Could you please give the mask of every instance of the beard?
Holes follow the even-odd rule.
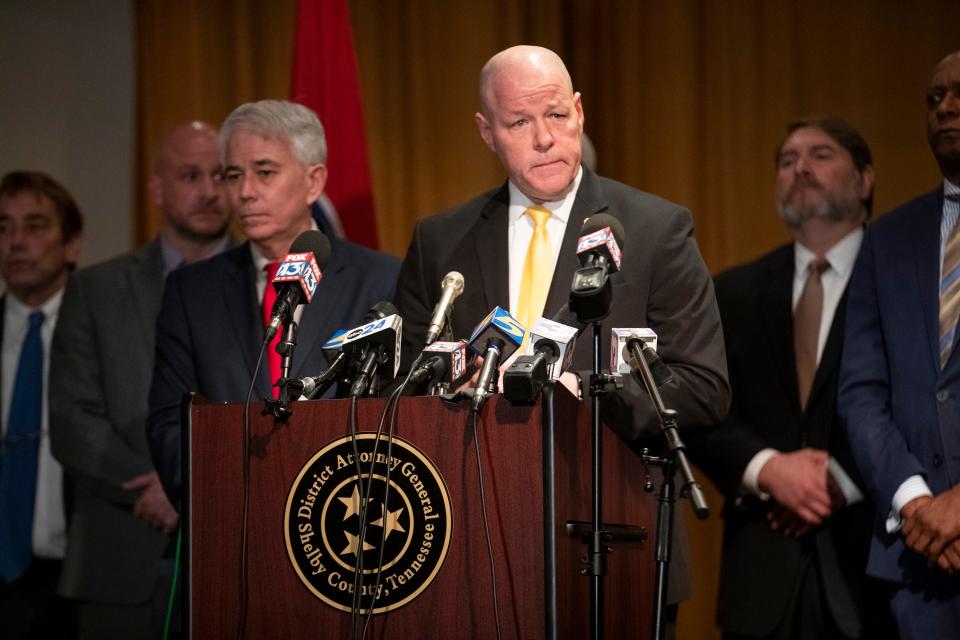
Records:
[[[862,180],[857,178],[833,191],[826,189],[818,183],[809,182],[795,183],[784,199],[777,199],[777,210],[782,220],[791,228],[797,228],[805,221],[815,219],[831,222],[839,222],[854,219],[858,216],[863,204],[859,196]],[[806,197],[800,192],[801,188],[807,192]]]

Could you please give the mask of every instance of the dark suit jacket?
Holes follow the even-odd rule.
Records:
[[[747,636],[769,634],[784,617],[806,563],[815,555],[822,579],[823,592],[837,625],[850,637],[860,637],[864,614],[875,617],[886,603],[866,600],[871,588],[864,575],[872,515],[871,507],[863,502],[837,512],[823,526],[799,540],[771,531],[765,518],[770,504],[753,497],[741,497],[740,484],[746,466],[762,448],[793,451],[807,446],[827,450],[862,488],[836,408],[836,393],[843,334],[845,298],[838,305],[815,377],[806,411],[800,409],[793,341],[792,295],[795,264],[794,245],[782,246],[752,263],[726,271],[714,279],[722,319],[733,398],[730,414],[714,429],[690,435],[687,440],[693,459],[711,478],[725,495],[725,527],[717,617],[722,630]]]
[[[905,546],[901,532],[887,533],[884,524],[897,489],[910,475],[921,474],[935,495],[953,487],[960,479],[960,356],[955,348],[944,369],[940,368],[938,343],[940,226],[943,202],[943,189],[936,189],[886,214],[869,227],[850,283],[846,336],[839,391],[840,411],[846,421],[852,448],[868,489],[878,508],[868,565],[868,573],[892,581],[924,584],[941,572],[928,568],[925,559]]]
[[[544,313],[548,318],[567,301],[574,272],[578,267],[576,244],[583,219],[602,211],[619,219],[625,230],[622,270],[613,276],[613,306],[603,325],[602,352],[607,358],[611,328],[649,326],[659,334],[658,351],[675,374],[675,382],[662,390],[666,404],[679,412],[681,426],[713,424],[727,413],[729,395],[721,331],[711,281],[694,239],[690,213],[682,207],[595,174],[585,168],[563,240]],[[452,316],[453,334],[467,338],[474,326],[496,305],[509,308],[508,260],[507,249],[509,193],[507,185],[417,224],[401,273],[395,301],[404,319],[404,360],[407,366],[422,348],[433,305],[440,297],[440,281],[449,270],[461,271],[465,280],[464,292],[456,301]],[[603,418],[623,437],[631,441],[659,434],[659,423],[651,403],[632,378],[625,381],[624,392],[603,399]],[[679,579],[685,572],[685,556],[681,549],[674,558],[675,571],[670,583],[673,602],[687,593],[688,582]],[[589,329],[575,347],[574,368],[592,368],[592,340]]]
[[[153,470],[144,430],[147,414],[147,398],[153,366],[154,330],[163,287],[163,264],[159,240],[132,252],[73,274],[65,292],[52,345],[49,383],[51,443],[53,452],[76,482],[70,535],[59,591],[67,597],[106,603],[136,603],[148,601],[155,591],[159,560],[169,538],[132,515],[132,506],[139,493],[120,489],[121,483]]]
[[[184,394],[195,390],[213,402],[243,402],[252,378],[263,336],[260,303],[256,293],[254,263],[247,243],[213,258],[170,273],[157,325],[156,362],[150,396],[148,431],[151,452],[164,485],[174,504],[179,504],[180,478],[180,405]],[[291,374],[294,378],[321,373],[327,365],[320,346],[338,329],[356,326],[374,303],[392,298],[399,265],[396,258],[331,237],[332,253],[311,304],[306,305],[300,322]],[[265,358],[254,388],[254,401],[272,395]]]

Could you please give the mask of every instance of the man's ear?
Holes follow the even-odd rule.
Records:
[[[475,121],[478,127],[481,137],[490,150],[495,153],[496,149],[494,144],[492,128],[485,116],[478,111],[475,115]]]

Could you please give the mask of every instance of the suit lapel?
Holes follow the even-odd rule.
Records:
[[[479,268],[480,288],[486,295],[486,305],[481,318],[494,306],[509,307],[509,251],[505,249],[508,238],[508,222],[509,192],[506,183],[483,208],[473,234],[476,254],[476,263]]]
[[[257,298],[252,257],[248,242],[228,253],[230,260],[225,263],[224,284],[221,290],[223,304],[227,310],[230,323],[237,339],[236,344],[243,346],[240,350],[243,363],[247,369],[248,380],[253,373],[259,348],[263,339],[263,329],[260,319],[260,302]],[[264,356],[257,382],[258,392],[262,395],[269,390],[269,373]]]
[[[933,365],[938,373],[940,369],[939,342],[939,295],[940,273],[940,225],[942,214],[942,202],[943,198],[942,189],[929,195],[920,203],[920,209],[917,213],[917,224],[913,226],[914,258],[916,262],[917,282],[916,289],[919,293],[922,313]]]
[[[839,365],[842,350],[847,294],[847,289],[845,289],[838,303],[824,348],[814,377],[808,402],[808,407],[814,404],[820,394],[824,392],[827,383]]]
[[[569,300],[571,283],[579,264],[576,254],[577,243],[584,220],[590,216],[605,210],[607,206],[597,176],[584,167],[583,173],[578,191],[569,216],[554,272],[543,315],[549,318]],[[620,218],[624,212],[610,212],[616,217]]]
[[[761,292],[761,307],[769,316],[768,320],[761,323],[763,327],[763,336],[773,360],[773,370],[780,373],[780,380],[785,398],[789,398],[794,409],[799,413],[800,408],[795,355],[793,343],[793,323],[792,302],[795,261],[794,249],[792,245],[770,267]]]
[[[151,342],[148,350],[152,359],[153,343],[152,339],[156,331],[157,316],[159,312],[164,284],[164,269],[162,253],[159,238],[136,252],[134,260],[129,263],[125,271],[125,277],[133,296],[135,304],[135,311],[139,319],[142,335],[151,338]]]

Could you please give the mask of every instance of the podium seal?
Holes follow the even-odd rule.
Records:
[[[438,574],[448,551],[453,522],[447,486],[435,465],[414,445],[398,437],[393,437],[393,447],[388,457],[388,439],[382,435],[374,455],[375,433],[357,434],[356,453],[349,435],[332,441],[311,457],[301,469],[288,494],[284,516],[285,544],[293,569],[308,590],[327,605],[346,612],[351,611],[356,572],[363,569],[359,599],[362,613],[384,613],[404,606],[419,596]],[[366,502],[366,532],[360,549],[360,516],[362,502]],[[363,489],[358,481],[358,461]]]

